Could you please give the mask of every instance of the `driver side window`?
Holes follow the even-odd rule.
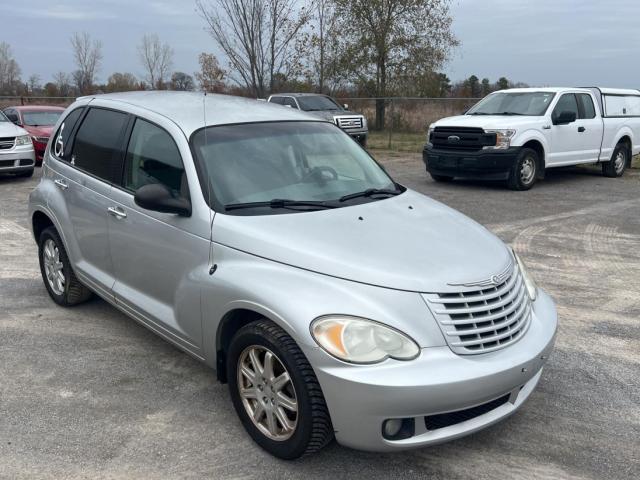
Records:
[[[579,113],[578,106],[575,94],[570,93],[568,94],[563,94],[558,101],[552,113],[552,120],[555,122],[562,112],[575,112],[576,118],[579,118]]]

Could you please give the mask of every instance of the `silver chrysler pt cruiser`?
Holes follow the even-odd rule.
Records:
[[[246,430],[259,445],[277,457],[290,459],[319,450],[335,437],[344,446],[373,451],[393,451],[446,441],[487,427],[515,412],[531,394],[553,347],[558,319],[553,301],[534,282],[515,253],[482,226],[438,202],[399,185],[360,146],[334,124],[277,105],[227,96],[171,92],[135,92],[81,98],[69,107],[56,126],[45,155],[42,180],[31,195],[29,212],[45,287],[56,304],[71,307],[97,295],[196,358],[216,369],[219,380],[229,384],[232,402]]]

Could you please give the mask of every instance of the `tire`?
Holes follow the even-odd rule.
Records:
[[[31,169],[19,172],[15,174],[17,177],[26,178],[32,177],[34,173],[34,168],[31,168]]]
[[[450,176],[440,175],[430,173],[430,175],[434,181],[442,183],[447,183],[453,181],[454,177]]]
[[[535,150],[527,148],[523,148],[519,153],[509,173],[507,184],[509,189],[519,191],[529,190],[534,185],[539,174],[539,170],[540,160],[538,154]]]
[[[333,429],[327,407],[321,389],[314,372],[308,361],[293,339],[283,330],[268,320],[262,319],[251,323],[241,328],[232,339],[227,356],[227,375],[232,401],[244,427],[255,442],[272,455],[282,459],[291,460],[313,453],[321,449],[333,439]],[[269,413],[281,410],[280,415],[286,414],[289,431],[284,428],[284,423],[273,417],[274,433],[279,434],[280,439],[269,435],[268,419]],[[271,381],[263,382],[266,377],[274,379],[283,378],[283,373],[288,373],[290,379],[282,389],[271,390],[276,383]],[[279,403],[282,395],[289,400],[293,398],[297,411],[295,412]],[[264,374],[267,353],[271,353],[272,375]],[[258,372],[262,377],[255,378],[257,385],[250,380],[251,375],[242,372]],[[251,408],[260,412],[257,424],[250,415]],[[253,398],[241,398],[239,385]],[[252,352],[257,356],[259,367],[254,369]],[[258,395],[263,396],[263,402],[259,403]]]
[[[629,163],[631,157],[629,149],[627,145],[623,143],[619,143],[614,150],[610,161],[602,164],[602,171],[604,176],[612,178],[621,177],[624,173]]]
[[[58,232],[53,227],[49,227],[42,232],[39,239],[39,260],[42,277],[46,289],[53,301],[59,305],[67,307],[79,304],[88,300],[92,295],[91,291],[78,280],[72,268],[67,254]],[[58,271],[62,274],[63,279],[60,283],[54,280],[50,281],[48,277],[50,272],[53,279]]]

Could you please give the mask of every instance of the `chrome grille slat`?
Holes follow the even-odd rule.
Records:
[[[532,314],[532,306],[522,276],[515,261],[499,274],[492,277],[497,284],[492,285],[490,281],[482,281],[461,285],[449,285],[460,290],[446,293],[436,293],[423,295],[440,326],[448,344],[456,354],[475,354],[486,353],[500,349],[512,344],[522,337],[529,327]]]
[[[444,320],[440,323],[444,325],[452,325],[461,326],[495,320],[510,314],[518,307],[520,302],[522,302],[522,297],[524,294],[524,287],[522,286],[518,295],[518,296],[512,304],[500,311],[493,314],[481,316],[474,316],[466,319],[448,320]]]
[[[363,121],[362,117],[358,116],[344,116],[340,117],[335,117],[336,123],[340,128],[347,129],[361,129],[363,126]]]
[[[11,149],[14,147],[15,143],[15,137],[2,137],[4,138],[0,138],[0,149],[5,150]]]
[[[457,303],[465,305],[465,307],[455,309],[453,308],[438,309],[435,313],[452,315],[459,314],[467,314],[486,311],[498,308],[511,302],[516,296],[521,286],[521,279],[517,280],[518,285],[509,292],[506,297],[501,299],[497,302],[492,303],[488,303],[484,300],[475,302],[469,301],[463,298]],[[484,301],[484,305],[469,307],[468,305],[472,303],[479,303]]]

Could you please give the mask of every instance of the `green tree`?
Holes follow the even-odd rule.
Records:
[[[481,82],[481,93],[483,97],[491,93],[492,88],[490,82],[488,78],[483,78]]]
[[[131,91],[140,89],[140,85],[136,78],[133,74],[129,73],[125,73],[115,72],[108,78],[107,83],[105,87],[106,92],[118,92]]]
[[[195,88],[195,84],[192,76],[180,71],[177,71],[172,74],[171,79],[171,83],[170,85],[172,90],[183,91],[193,91]]]
[[[508,89],[510,84],[509,80],[505,77],[501,77],[497,82],[497,88],[500,90]]]
[[[450,0],[335,0],[336,12],[341,24],[340,40],[346,43],[344,50],[349,61],[347,65],[356,83],[373,85],[372,95],[378,98],[376,102],[376,128],[383,129],[385,122],[385,100],[381,97],[387,97],[395,81],[399,79],[415,77],[422,72],[431,72],[442,66],[446,62],[453,47],[457,46],[458,42],[451,29]]]

